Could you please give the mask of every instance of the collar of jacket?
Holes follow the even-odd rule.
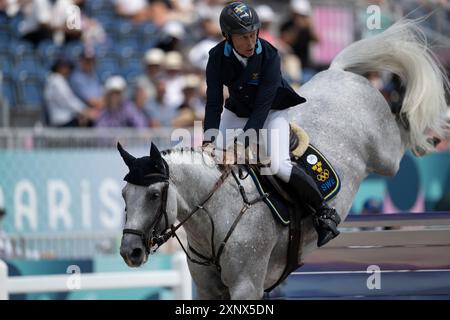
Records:
[[[228,41],[225,42],[224,50],[224,54],[226,57],[230,57],[232,55],[232,51],[233,47],[231,43]],[[261,54],[262,52],[262,46],[259,38],[258,37],[256,44],[256,49],[255,51],[257,55]]]

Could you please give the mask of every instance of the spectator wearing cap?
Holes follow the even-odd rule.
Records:
[[[162,28],[162,34],[161,38],[156,47],[160,48],[166,52],[173,51],[181,51],[181,47],[180,44],[186,33],[183,24],[177,21],[167,21]]]
[[[94,51],[88,50],[84,50],[80,57],[78,67],[72,74],[70,78],[70,84],[75,94],[86,104],[90,107],[98,110],[102,109],[104,105],[103,94],[103,87],[95,71],[95,56]]]
[[[165,58],[165,54],[164,51],[158,48],[152,48],[147,51],[144,56],[143,62],[145,69],[145,73],[138,76],[135,82],[135,87],[133,91],[134,99],[133,99],[135,103],[138,108],[142,109],[149,100],[156,98],[156,81],[163,76],[163,66]]]
[[[52,72],[47,78],[44,90],[44,97],[50,125],[58,127],[78,127],[91,126],[93,120],[95,120],[98,114],[98,111],[90,108],[73,93],[68,80],[73,69],[73,65],[71,61],[63,57],[59,57],[52,66]]]
[[[148,5],[147,0],[114,0],[115,11],[118,15],[129,19],[135,22],[141,22],[145,21],[148,17],[148,12],[149,8]]]
[[[290,7],[290,11],[291,15],[289,19],[281,25],[280,32],[280,37],[283,42],[291,47],[293,51],[298,57],[300,60],[303,70],[304,77],[303,82],[306,82],[314,72],[312,62],[310,59],[310,45],[315,42],[320,41],[314,29],[311,17],[312,13],[310,2],[307,0],[291,0]]]
[[[184,100],[178,109],[176,117],[172,120],[172,127],[178,128],[179,127],[189,127],[193,126],[195,120],[199,120],[203,119],[204,113],[204,108],[205,102],[200,98],[199,91],[201,84],[201,79],[198,75],[194,74],[189,74],[184,77],[184,85],[183,90],[184,96]]]
[[[148,121],[146,115],[137,108],[132,102],[125,99],[126,81],[120,76],[112,76],[107,79],[105,83],[105,108],[96,122],[96,127],[131,127],[138,128],[147,127]]]
[[[166,93],[164,99],[166,105],[170,108],[177,109],[182,103],[184,99],[183,89],[184,87],[184,78],[182,73],[183,61],[183,57],[179,52],[175,51],[171,51],[166,54],[165,59],[164,66],[166,71],[165,73],[164,80],[166,84]]]

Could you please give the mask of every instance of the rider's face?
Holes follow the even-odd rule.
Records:
[[[254,31],[252,32],[241,34],[233,34],[231,35],[231,39],[233,43],[234,48],[241,56],[248,57],[252,56],[254,54],[257,38],[257,33],[258,32]]]

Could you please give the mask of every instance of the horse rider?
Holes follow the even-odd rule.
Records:
[[[299,199],[307,203],[315,209],[314,218],[314,225],[318,235],[317,246],[321,247],[340,233],[337,229],[340,219],[335,209],[328,206],[313,179],[301,168],[290,161],[289,146],[289,122],[287,109],[306,101],[294,91],[281,75],[280,58],[277,49],[268,42],[259,37],[260,20],[255,10],[243,2],[233,2],[224,7],[220,15],[220,28],[225,39],[210,50],[206,72],[207,88],[207,98],[204,125],[205,137],[202,146],[210,146],[214,143],[218,148],[229,147],[213,135],[207,134],[209,129],[221,133],[222,137],[226,137],[227,129],[242,129],[244,133],[252,129],[259,133],[260,129],[266,129],[269,137],[268,142],[265,146],[271,163],[271,168],[278,168],[273,173],[292,188]],[[229,96],[225,102],[223,111],[223,85],[228,86]],[[238,142],[235,137],[233,147]],[[245,148],[249,147],[246,139]]]

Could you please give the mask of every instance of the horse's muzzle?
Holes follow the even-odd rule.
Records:
[[[145,248],[140,237],[132,234],[123,235],[120,250],[120,254],[126,263],[130,267],[138,267],[145,263],[147,259],[146,249]]]

